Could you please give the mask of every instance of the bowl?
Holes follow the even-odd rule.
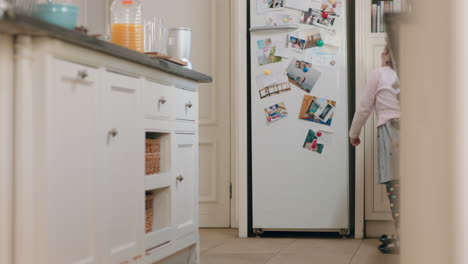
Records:
[[[76,27],[79,11],[79,7],[74,5],[63,4],[51,3],[41,4],[37,5],[35,13],[37,17],[47,22],[70,29],[74,29]]]

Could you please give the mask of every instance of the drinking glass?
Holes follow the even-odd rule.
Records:
[[[168,31],[162,18],[154,17],[155,18],[148,19],[144,21],[145,48],[145,52],[156,52],[165,54],[167,51],[167,37]]]

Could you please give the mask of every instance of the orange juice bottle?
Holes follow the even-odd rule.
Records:
[[[112,43],[126,47],[140,52],[144,52],[144,33],[142,17],[142,3],[138,0],[116,0],[112,3],[111,10],[111,17],[112,21],[111,28],[111,39]]]

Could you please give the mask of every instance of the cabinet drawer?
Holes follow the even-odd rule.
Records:
[[[173,113],[174,98],[172,94],[174,88],[160,83],[147,81],[145,84],[144,99],[145,115],[155,117],[168,118],[172,117]]]
[[[56,81],[67,83],[74,83],[79,86],[89,86],[98,82],[99,78],[99,71],[95,68],[90,67],[79,64],[61,60],[56,58],[55,62],[55,66],[57,71],[60,75],[60,80]]]
[[[181,120],[186,120],[193,121],[197,119],[198,111],[198,97],[196,92],[189,91],[181,89],[175,89],[176,93],[177,102],[176,103],[176,119]]]

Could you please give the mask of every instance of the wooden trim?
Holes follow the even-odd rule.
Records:
[[[14,53],[12,37],[5,35],[0,35],[0,126],[0,215],[0,263],[13,263],[13,194],[13,178],[13,154],[13,132],[14,98],[13,73],[13,55]]]
[[[231,2],[232,8],[231,26],[232,32],[232,39],[233,46],[231,55],[232,67],[231,82],[232,114],[231,123],[232,127],[231,148],[232,157],[231,162],[232,169],[233,197],[231,204],[231,210],[232,214],[231,221],[231,226],[235,227],[238,223],[240,237],[247,237],[247,141],[247,73],[245,65],[248,63],[246,59],[247,49],[247,45],[245,36],[247,35],[247,27],[246,23],[247,19],[247,0],[234,0]]]
[[[34,119],[33,99],[32,60],[32,36],[17,36],[15,50],[16,48],[15,101],[15,119],[14,132],[15,136],[14,145],[15,150],[14,157],[14,174],[15,180],[14,195],[15,199],[14,232],[14,254],[15,264],[27,264],[37,262],[36,255],[36,249],[37,245],[36,236],[36,228],[35,224],[37,220],[36,215],[36,181],[35,156],[35,143],[34,139],[31,135],[31,131],[35,131],[33,119]]]
[[[364,146],[360,147],[356,148],[355,159],[356,164],[355,165],[355,238],[364,238],[365,222],[365,159]],[[358,100],[360,93],[360,89],[357,89],[364,83],[365,73],[363,65],[365,65],[365,57],[362,51],[365,51],[366,23],[366,18],[368,17],[365,13],[366,11],[364,1],[356,1],[355,12],[356,22],[356,49],[355,53],[356,63],[356,105],[358,105]],[[365,145],[365,134],[362,139],[363,145]]]

